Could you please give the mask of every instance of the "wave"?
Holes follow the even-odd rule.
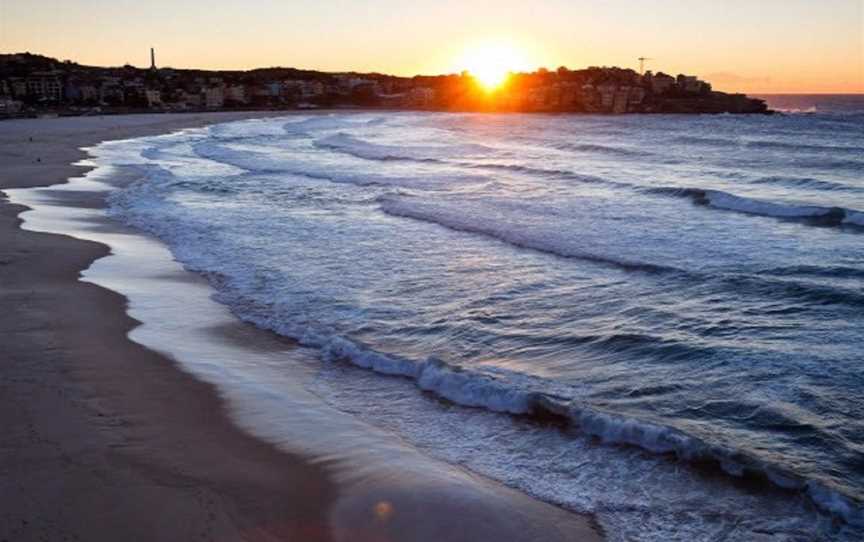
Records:
[[[769,176],[749,180],[753,184],[762,184],[777,185],[786,187],[810,189],[829,191],[859,191],[860,189],[841,183],[808,177],[782,176]]]
[[[744,146],[760,149],[772,149],[797,152],[804,151],[840,153],[849,153],[856,156],[864,153],[864,148],[855,146],[823,145],[804,143],[766,140],[750,140],[744,142]]]
[[[598,144],[557,142],[550,145],[551,147],[562,150],[603,154],[626,157],[638,157],[655,156],[650,152],[637,149]]]
[[[474,144],[452,145],[392,145],[372,143],[343,132],[342,132],[315,140],[316,147],[332,150],[368,160],[385,161],[397,161],[401,160],[419,162],[428,162],[435,163],[444,161],[448,158],[461,157],[480,154],[485,155],[491,153],[495,150],[484,145]]]
[[[568,397],[537,390],[530,377],[501,369],[490,371],[473,370],[432,357],[419,361],[379,352],[345,337],[324,335],[306,330],[287,330],[269,320],[240,313],[239,317],[256,325],[296,339],[300,344],[318,349],[326,362],[344,362],[385,375],[406,377],[412,380],[418,388],[459,405],[543,420],[554,420],[577,429],[584,435],[595,437],[607,444],[634,446],[656,454],[671,454],[680,460],[702,464],[713,464],[732,477],[755,477],[764,479],[781,488],[803,492],[820,509],[852,525],[864,527],[864,503],[821,480],[812,478],[743,450],[713,443],[682,430],[659,422],[611,412]]]
[[[351,120],[350,117],[330,115],[317,115],[311,117],[285,123],[282,126],[282,130],[289,135],[295,135],[312,136],[313,132],[317,132],[327,130],[336,130],[356,125],[362,125],[362,121]]]
[[[628,188],[634,188],[632,184],[621,182],[598,176],[578,173],[571,170],[542,168],[517,164],[489,163],[461,162],[454,162],[454,164],[471,169],[475,169],[507,172],[530,176],[552,178],[550,179],[570,180],[590,184],[604,185],[612,187]]]
[[[240,140],[252,138],[267,137],[273,138],[278,137],[284,137],[285,133],[281,126],[272,119],[250,119],[246,120],[212,125],[208,127],[208,135],[220,141],[225,141]]]
[[[859,310],[864,304],[864,294],[861,290],[803,280],[791,280],[774,278],[785,275],[781,272],[775,273],[773,278],[771,273],[764,272],[757,274],[739,274],[717,275],[716,280],[723,283],[728,290],[738,293],[783,300],[794,299],[805,301],[810,305],[839,305],[853,307]],[[830,271],[825,270],[821,276],[826,277]],[[787,272],[786,276],[794,276],[795,274]],[[714,277],[706,277],[705,280],[712,280]]]
[[[436,224],[453,230],[483,235],[518,247],[543,252],[565,258],[577,259],[628,271],[671,276],[680,281],[681,288],[710,283],[722,286],[724,290],[740,294],[787,301],[791,299],[802,301],[808,304],[849,306],[858,308],[864,305],[864,295],[855,290],[801,280],[785,280],[757,274],[707,274],[673,266],[599,254],[587,251],[581,245],[569,243],[567,237],[552,232],[547,228],[516,220],[503,221],[495,218],[494,214],[480,214],[457,207],[418,201],[414,198],[405,197],[383,196],[378,199],[382,211],[388,214]],[[518,207],[525,204],[501,202],[498,207]],[[542,216],[559,215],[555,210],[542,209]],[[627,337],[621,337],[621,343],[626,342]]]
[[[788,162],[795,167],[828,171],[843,170],[849,170],[864,174],[864,161],[858,160],[851,158],[847,159],[830,157],[820,157],[812,155],[812,157],[803,158],[799,157],[794,157]]]
[[[804,265],[795,265],[791,266],[761,270],[763,274],[779,276],[811,276],[829,278],[845,278],[864,279],[864,270],[858,268],[845,266],[826,266]]]
[[[474,175],[395,176],[366,173],[337,172],[330,166],[317,166],[313,164],[282,160],[266,153],[247,150],[238,150],[222,144],[207,142],[201,142],[193,145],[194,153],[203,158],[236,167],[251,173],[275,173],[296,175],[316,180],[320,180],[343,184],[352,184],[360,186],[388,186],[429,190],[452,189],[457,185],[490,183],[488,176]]]
[[[864,167],[861,162],[854,160],[854,158],[864,154],[864,148],[859,146],[819,144],[789,141],[771,140],[744,140],[739,137],[727,138],[689,135],[683,135],[672,138],[672,142],[678,144],[720,148],[738,148],[742,147],[757,150],[775,150],[794,153],[806,152],[811,153],[823,153],[833,157],[825,160],[796,160],[806,167],[853,168],[851,169]],[[835,158],[839,153],[851,156],[852,160],[846,160]]]
[[[502,171],[532,176],[544,177],[631,189],[636,185],[593,175],[578,173],[571,170],[528,166],[521,164],[515,164],[488,162],[472,162],[459,159],[479,155],[485,158],[498,152],[493,148],[478,144],[452,145],[410,146],[391,145],[372,143],[343,132],[316,139],[314,145],[319,148],[332,150],[367,160],[382,161],[404,161],[424,163],[447,163],[471,169]],[[650,156],[649,152],[602,145],[560,143],[552,146],[561,149],[567,149],[641,157]],[[325,124],[335,128],[335,124]]]
[[[772,106],[772,109],[780,113],[789,114],[805,114],[810,115],[815,114],[819,112],[818,108],[814,104],[814,106],[795,108],[797,107],[782,107]]]
[[[615,267],[629,271],[638,271],[652,273],[683,273],[679,268],[632,260],[613,258],[608,256],[589,252],[562,242],[560,238],[550,237],[547,231],[533,227],[527,224],[503,224],[467,213],[463,210],[448,208],[444,206],[426,203],[417,203],[407,198],[384,197],[379,199],[382,211],[393,216],[399,216],[434,223],[454,230],[485,235],[518,247],[540,251],[567,258],[578,259]]]
[[[812,225],[837,227],[842,226],[864,226],[864,214],[860,211],[839,207],[829,207],[814,205],[800,205],[774,202],[741,196],[718,190],[712,189],[680,188],[672,187],[648,188],[645,192],[678,197],[688,198],[699,204],[719,209],[754,215],[801,221]]]
[[[381,196],[378,200],[381,210],[387,214],[433,223],[455,230],[484,235],[518,247],[614,267],[628,271],[658,274],[674,274],[684,280],[681,286],[698,282],[721,282],[729,289],[742,293],[775,299],[797,299],[808,303],[864,306],[864,297],[857,291],[798,280],[776,280],[764,275],[733,275],[705,276],[677,267],[595,253],[569,242],[566,236],[553,235],[545,228],[496,220],[492,217],[479,217],[460,208],[424,202],[413,198]],[[205,142],[192,145],[196,153],[239,167],[260,167],[259,172],[287,173],[315,180],[362,186],[387,186],[422,190],[453,189],[456,184],[472,186],[490,182],[488,177],[467,175],[424,177],[395,177],[335,172],[329,167],[275,160],[261,153],[235,150],[218,144]],[[785,219],[802,220],[808,223],[825,226],[864,227],[864,214],[845,209],[810,206],[791,206],[749,199],[714,190],[665,187],[648,189],[650,192],[689,198],[698,203],[722,209]],[[181,182],[169,173],[171,186],[213,193],[230,193],[236,190],[236,183],[216,184]],[[526,202],[499,202],[517,211],[523,209]],[[606,180],[573,175],[579,180],[606,183]],[[558,214],[557,210],[544,208],[537,213],[543,215]],[[516,166],[508,169],[535,171],[535,169]]]
[[[734,139],[724,138],[687,135],[673,137],[671,141],[674,143],[689,145],[697,145],[719,147],[737,147],[741,145],[737,138]]]
[[[229,306],[241,319],[318,349],[327,362],[342,361],[380,373],[410,378],[421,389],[458,404],[508,414],[545,419],[554,418],[606,443],[631,445],[658,454],[671,454],[685,461],[716,464],[723,471],[735,477],[756,475],[776,485],[804,493],[821,509],[853,525],[864,525],[864,509],[861,502],[825,481],[810,477],[741,449],[715,444],[679,428],[654,420],[620,414],[541,389],[530,377],[501,369],[474,370],[431,357],[420,360],[380,352],[349,338],[330,332],[320,332],[304,324],[292,325],[264,310],[257,310],[214,273],[189,263],[189,258],[182,258],[189,269],[204,274],[217,287],[219,300]],[[466,213],[435,206],[426,210],[407,199],[384,198],[381,203],[393,214],[433,221],[451,228],[483,233],[517,245],[567,256],[587,259],[630,269],[657,272],[677,271],[673,268],[658,268],[649,264],[604,258],[560,246],[540,232],[521,227],[506,230],[476,216],[473,221]],[[166,240],[176,251],[182,243],[188,224],[144,218],[129,218],[122,208],[124,203],[142,196],[133,192],[115,192],[109,199],[113,214]],[[142,190],[145,196],[151,192],[158,196],[158,182],[141,182],[134,190]],[[172,175],[169,171],[153,170],[150,181],[161,175],[167,181]],[[202,238],[192,234],[193,243]],[[181,245],[178,252],[188,254]]]
[[[597,438],[605,444],[634,446],[654,454],[670,454],[680,460],[703,465],[714,465],[723,472],[734,477],[754,477],[763,479],[778,487],[803,493],[821,510],[851,525],[864,527],[864,503],[827,481],[815,478],[742,449],[710,442],[685,430],[654,420],[613,412],[564,395],[543,390],[545,383],[527,375],[496,367],[475,369],[449,363],[436,357],[418,360],[378,351],[355,340],[329,332],[319,332],[304,325],[291,325],[251,306],[237,294],[233,294],[220,283],[218,300],[229,306],[240,319],[298,341],[301,345],[318,349],[323,360],[328,363],[343,362],[381,374],[408,378],[420,389],[456,404],[546,422],[552,420],[578,430],[581,434]],[[778,413],[770,423],[799,424]],[[213,281],[213,276],[203,273]]]

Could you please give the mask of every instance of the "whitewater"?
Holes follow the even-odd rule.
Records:
[[[306,388],[325,402],[403,439],[421,451],[575,511],[594,513],[612,540],[859,540],[864,534],[864,378],[861,368],[864,321],[864,117],[860,110],[774,116],[576,116],[350,112],[300,115],[225,124],[163,136],[105,143],[90,151],[101,166],[134,171],[138,180],[110,193],[109,215],[161,239],[185,268],[203,275],[237,318],[296,341],[316,354],[318,367]]]

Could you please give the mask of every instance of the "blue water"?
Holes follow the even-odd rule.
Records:
[[[642,471],[672,460],[677,469],[718,472],[702,493],[639,512],[646,523],[665,521],[667,531],[645,529],[643,539],[661,539],[688,522],[692,510],[712,506],[727,479],[748,479],[747,496],[782,486],[786,497],[811,516],[800,524],[766,527],[745,514],[770,514],[731,495],[724,511],[705,515],[684,539],[752,539],[757,532],[767,540],[856,539],[864,522],[864,373],[861,369],[864,313],[864,101],[858,108],[779,116],[577,116],[392,113],[320,114],[226,124],[176,135],[103,146],[102,154],[118,164],[134,164],[147,178],[112,195],[112,214],[165,240],[181,263],[206,275],[238,317],[319,349],[325,366],[341,360],[369,369],[326,378],[319,393],[440,455],[572,508],[597,512],[610,497],[587,496],[568,484],[564,460],[548,451],[578,439],[603,445],[578,453],[605,454],[651,494],[653,480]],[[509,425],[507,443],[495,444],[495,466],[473,458],[477,451],[442,429],[464,414],[418,402],[418,388],[482,412],[464,422],[486,447]],[[620,490],[616,506],[623,509],[632,490]],[[393,392],[394,380],[378,373],[406,376]]]

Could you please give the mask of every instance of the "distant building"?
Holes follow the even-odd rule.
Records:
[[[225,88],[225,101],[236,104],[244,104],[248,103],[248,101],[245,87],[241,85],[233,85]]]
[[[545,87],[530,88],[525,97],[525,102],[528,108],[531,109],[536,110],[545,108],[547,101],[547,92]]]
[[[13,115],[20,112],[22,109],[23,103],[8,97],[0,97],[0,116],[4,116]]]
[[[275,98],[281,96],[282,86],[280,82],[268,82],[263,85],[265,91],[264,95]]]
[[[684,92],[692,94],[698,94],[703,92],[707,84],[700,80],[695,76],[690,76],[679,74],[676,81],[679,89]]]
[[[83,101],[90,102],[99,100],[99,89],[92,85],[84,85],[79,88],[79,99]]]
[[[179,103],[184,104],[188,108],[197,108],[201,107],[203,102],[202,95],[204,93],[194,92],[189,92],[184,90],[180,94],[180,99]]]
[[[9,82],[10,92],[12,97],[17,98],[23,98],[27,96],[27,92],[28,88],[26,79],[22,78],[12,78]]]
[[[614,92],[612,108],[612,112],[616,114],[622,114],[627,112],[629,99],[631,90],[629,86],[624,86],[619,88]]]
[[[346,75],[341,75],[336,77],[336,82],[339,92],[343,94],[348,94],[357,87],[365,85],[373,85],[377,83],[374,80]]]
[[[61,78],[59,72],[34,72],[31,76],[26,79],[26,92],[28,96],[39,101],[59,102],[63,100],[63,83]]]
[[[150,108],[163,105],[162,95],[160,90],[156,89],[145,89],[145,96],[147,104]]]
[[[611,111],[614,105],[616,92],[618,88],[617,84],[611,83],[602,83],[602,84],[595,86],[600,98],[600,107],[606,111]]]
[[[630,88],[627,111],[631,112],[638,111],[643,103],[645,96],[645,89],[640,86],[635,86]]]
[[[409,105],[421,107],[427,107],[431,106],[435,98],[435,92],[433,89],[426,87],[415,87],[409,91],[407,96],[408,98]]]
[[[320,96],[325,94],[325,86],[322,82],[318,81],[303,81],[300,88],[301,94],[304,98],[310,98]]]
[[[565,82],[558,85],[560,90],[559,103],[562,108],[574,107],[580,100],[580,89],[578,84],[570,82]]]
[[[206,87],[202,92],[203,96],[204,106],[209,109],[214,109],[224,107],[225,95],[224,88],[220,86]]]
[[[106,76],[100,79],[99,96],[99,102],[107,104],[119,104],[125,102],[125,94],[120,77]]]
[[[71,76],[67,78],[64,88],[65,96],[66,100],[73,103],[86,103],[84,102],[94,103],[99,100],[98,82],[93,78],[88,78],[77,76]]]
[[[651,77],[651,89],[654,94],[664,94],[673,88],[676,83],[676,78],[661,72]]]

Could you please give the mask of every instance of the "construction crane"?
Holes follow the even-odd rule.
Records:
[[[653,59],[645,57],[640,57],[638,58],[640,65],[639,63],[640,71],[639,69],[640,74],[644,74],[644,66],[645,62],[649,60],[653,60]]]

